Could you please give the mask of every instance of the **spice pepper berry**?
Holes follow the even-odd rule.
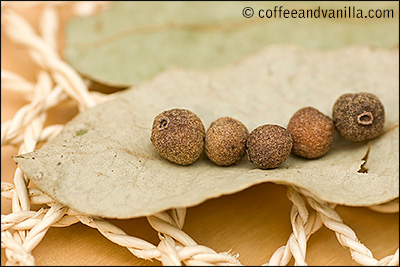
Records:
[[[374,138],[380,135],[383,130],[385,119],[385,114],[384,107],[378,97],[370,93],[348,93],[339,97],[335,103],[333,109],[333,120],[336,128],[340,135],[342,135],[345,139],[353,141],[361,141]]]
[[[333,120],[316,109],[312,107],[306,107],[297,111],[291,118],[288,124],[287,129],[293,140],[293,144],[292,153],[302,157],[311,159],[320,157],[326,154],[330,150],[333,139],[334,129]]]
[[[212,122],[206,133],[205,144],[205,152],[209,159],[214,163],[221,166],[228,166],[239,162],[245,154],[245,147],[247,138],[249,133],[245,125],[236,119],[229,117],[222,117]]]
[[[284,127],[277,125],[269,124],[265,124],[254,129],[250,134],[247,140],[246,144],[248,157],[249,161],[253,163],[257,166],[262,169],[268,169],[275,168],[285,161],[290,155],[293,143],[292,139],[288,131]]]
[[[200,118],[194,112],[184,109],[171,109],[158,114],[155,118],[153,122],[151,137],[150,139],[158,153],[163,157],[175,163],[182,165],[188,165],[196,161],[200,156],[204,148],[205,128]]]

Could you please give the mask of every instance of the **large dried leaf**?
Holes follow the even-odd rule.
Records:
[[[66,60],[81,73],[99,82],[111,85],[126,85],[137,84],[173,66],[203,70],[218,67],[237,61],[245,55],[258,51],[270,44],[299,44],[314,48],[335,48],[355,44],[366,44],[378,47],[392,48],[398,45],[399,34],[398,13],[398,3],[390,2],[358,2],[352,5],[341,2],[283,2],[282,7],[289,10],[294,8],[306,10],[319,8],[339,10],[351,17],[352,7],[363,10],[365,15],[369,9],[392,9],[396,17],[381,19],[347,19],[299,18],[295,19],[279,18],[275,19],[259,18],[256,12],[260,9],[273,9],[281,5],[274,2],[171,2],[128,2],[115,2],[108,11],[93,17],[75,19],[68,23],[67,32]],[[243,7],[253,7],[256,13],[252,19],[247,19],[242,16]]]
[[[295,47],[272,47],[233,66],[215,72],[201,72],[176,69],[161,74],[139,86],[122,93],[114,100],[82,113],[68,123],[60,135],[37,151],[15,157],[16,161],[29,178],[41,189],[59,202],[84,213],[109,217],[126,218],[147,215],[173,207],[183,207],[195,205],[207,199],[239,191],[250,186],[267,181],[294,185],[305,189],[326,201],[355,206],[378,204],[398,197],[399,188],[398,115],[399,78],[398,51],[376,50],[365,47],[357,47],[328,52],[315,52]],[[206,127],[219,116],[231,116],[240,120],[251,130],[264,123],[273,123],[286,126],[293,113],[300,108],[310,105],[329,115],[335,101],[341,94],[361,91],[372,92],[382,100],[386,110],[385,134],[371,142],[351,143],[336,136],[332,150],[322,158],[310,160],[292,156],[277,169],[267,170],[258,169],[244,158],[237,166],[219,167],[210,162],[204,155],[192,165],[182,166],[170,162],[158,156],[150,141],[152,119],[160,112],[173,107],[187,108],[199,115]],[[358,172],[369,148],[368,159],[364,167],[369,170],[365,173]]]

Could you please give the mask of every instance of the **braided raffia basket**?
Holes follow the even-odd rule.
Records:
[[[35,250],[51,227],[65,227],[80,223],[95,229],[109,241],[128,249],[135,257],[129,264],[142,265],[148,263],[139,259],[152,260],[149,264],[161,263],[165,265],[235,265],[263,263],[267,265],[306,265],[307,243],[313,233],[324,227],[334,232],[336,237],[327,232],[319,231],[318,241],[327,243],[336,238],[339,243],[350,252],[351,258],[357,263],[363,265],[399,265],[399,250],[387,251],[387,244],[398,239],[398,221],[394,215],[378,221],[381,226],[370,226],[369,236],[383,236],[379,239],[369,239],[386,247],[378,247],[379,253],[388,255],[376,259],[368,248],[358,240],[355,232],[343,222],[334,205],[316,199],[297,188],[274,185],[261,185],[263,190],[276,191],[268,197],[255,197],[258,189],[254,187],[233,196],[226,196],[212,203],[223,206],[232,201],[232,206],[243,201],[237,197],[245,197],[258,201],[267,201],[276,197],[283,200],[264,205],[270,213],[264,213],[262,218],[269,221],[259,222],[260,227],[254,226],[254,220],[242,217],[257,209],[243,205],[223,214],[207,214],[208,203],[194,209],[201,223],[188,217],[184,232],[186,209],[175,209],[155,214],[147,217],[148,224],[159,234],[151,234],[151,229],[142,218],[134,220],[135,226],[143,228],[126,232],[117,226],[129,223],[81,214],[58,203],[33,186],[20,169],[15,166],[9,158],[11,154],[30,152],[59,133],[64,125],[48,123],[60,120],[65,123],[77,109],[81,112],[113,96],[87,90],[89,82],[82,79],[60,56],[59,23],[74,15],[84,16],[99,12],[107,6],[107,2],[72,2],[54,1],[22,3],[1,2],[2,22],[2,37],[7,38],[9,49],[19,48],[11,53],[23,53],[31,58],[26,67],[9,57],[2,64],[2,103],[8,106],[7,113],[14,115],[6,122],[2,116],[1,138],[2,150],[2,167],[15,173],[3,171],[1,189],[2,201],[1,231],[2,265],[62,264],[68,256],[62,251],[51,250],[52,244],[49,240],[35,259]],[[259,240],[264,232],[257,233],[258,229],[267,228],[280,230],[287,226],[287,232],[278,233],[269,231],[270,239],[276,240],[278,236],[285,236],[287,241],[280,240],[271,242],[265,237],[264,247],[254,247],[254,243],[243,238],[246,234],[235,231],[220,233],[215,232],[230,226],[226,222],[237,221],[236,225],[252,222],[246,229],[255,232],[247,236]],[[397,213],[399,206],[398,200],[381,205],[370,207],[371,211],[361,208],[338,207],[348,215],[355,214],[359,225],[365,223],[363,218],[382,217],[381,213]],[[93,252],[93,257],[80,253],[80,257],[93,260],[76,261],[72,264],[126,264],[126,254],[106,242],[101,244],[105,251],[109,249],[122,255]],[[311,250],[309,255],[313,255],[314,264],[350,264],[348,255],[343,255],[344,261],[335,261],[335,253],[347,254],[330,244],[318,251],[317,245],[312,247],[317,250],[314,254]],[[201,240],[203,235],[198,233],[195,239],[188,235],[197,226],[212,228],[211,222],[221,219],[221,225],[209,230],[208,241],[221,244],[220,249],[229,252],[220,252],[198,243],[194,239]],[[35,78],[33,82],[9,70],[6,62],[12,62],[15,68],[32,69],[31,76]],[[65,233],[65,242],[71,246],[71,235],[77,230],[86,230],[82,227],[59,229],[58,235]],[[242,261],[245,256],[236,254],[245,246],[250,247],[247,252],[263,256],[258,259]],[[105,262],[102,256],[122,259]],[[10,101],[21,103],[17,111]],[[94,233],[90,232],[89,240],[98,240]],[[36,22],[29,14],[38,13]],[[86,245],[81,244],[77,251],[85,249]],[[2,48],[2,56],[9,52]],[[283,198],[286,189],[288,201]],[[280,215],[287,211],[286,219]],[[230,242],[238,244],[232,249]],[[391,229],[380,229],[384,225]],[[274,246],[275,251],[267,251]]]

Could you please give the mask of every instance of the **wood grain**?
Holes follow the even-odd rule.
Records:
[[[259,265],[268,261],[274,251],[286,243],[291,231],[289,220],[291,204],[286,195],[286,186],[264,183],[250,188],[238,193],[209,200],[199,205],[188,209],[184,230],[198,243],[209,247],[219,252],[228,251],[239,254],[239,260],[246,265]],[[109,241],[97,231],[79,223],[65,228],[51,228],[42,241],[33,252],[37,265],[161,265],[158,261],[149,262],[136,258],[128,250]],[[377,259],[394,253],[399,245],[399,214],[382,214],[363,208],[338,206],[336,209],[346,224],[356,232],[359,238],[373,253]],[[323,227],[311,237],[308,243],[306,261],[311,265],[359,265],[352,261],[349,251],[339,244],[334,233]],[[1,31],[1,60],[2,68],[13,71],[33,81],[35,77],[34,66],[24,51],[13,45]],[[142,238],[154,244],[158,243],[157,232],[150,227],[145,218],[126,220],[109,220],[131,235]],[[21,96],[2,89],[1,94],[1,123],[12,118],[15,113],[26,102]],[[13,176],[16,166],[10,156],[17,154],[17,148],[6,146],[1,148],[1,181],[12,182]],[[61,106],[52,109],[47,124],[65,123],[77,114],[77,109],[68,101]],[[71,15],[69,8],[61,8],[61,29],[59,37],[61,51],[64,45],[63,26]],[[31,8],[30,10],[21,12],[36,28],[41,8]],[[1,207],[3,215],[11,212],[11,201],[2,199]],[[6,259],[4,249],[1,249],[1,266],[5,265]]]

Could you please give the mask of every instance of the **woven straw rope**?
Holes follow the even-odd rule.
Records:
[[[82,214],[61,205],[39,190],[28,187],[29,181],[18,167],[14,175],[13,183],[1,183],[2,197],[12,200],[12,213],[1,216],[1,245],[5,250],[9,265],[34,265],[34,259],[31,252],[40,242],[50,227],[65,227],[79,222],[96,229],[109,240],[126,248],[137,257],[149,260],[156,259],[164,265],[241,265],[237,256],[227,252],[219,253],[205,246],[199,245],[187,234],[182,229],[187,209],[173,209],[168,212],[161,212],[147,217],[148,222],[158,233],[160,241],[157,246],[142,239],[127,235],[123,230],[101,218]],[[81,112],[114,96],[88,91],[86,84],[78,74],[58,56],[56,37],[58,26],[58,15],[56,7],[62,5],[72,5],[77,15],[89,15],[105,6],[106,2],[73,2],[55,1],[50,3],[31,2],[25,6],[43,5],[43,12],[40,25],[40,34],[36,33],[24,19],[14,11],[24,6],[11,2],[2,3],[2,23],[9,38],[15,43],[25,48],[39,70],[36,84],[28,81],[16,74],[2,69],[2,88],[22,94],[29,100],[28,104],[19,109],[12,119],[2,124],[1,144],[19,147],[19,154],[33,151],[38,143],[47,141],[57,135],[62,129],[63,125],[52,125],[44,128],[47,112],[51,108],[60,104],[64,99],[71,98]],[[336,233],[337,238],[341,245],[348,248],[354,260],[362,265],[399,265],[399,248],[394,254],[377,261],[372,255],[371,251],[359,242],[353,230],[344,224],[341,218],[334,210],[334,206],[319,200],[303,190],[289,187],[287,193],[289,200],[293,203],[290,216],[293,231],[286,244],[275,251],[266,265],[287,265],[293,256],[296,265],[306,265],[306,247],[309,237],[324,225]],[[398,212],[398,200],[370,208],[376,211],[387,212]],[[48,207],[33,212],[30,208],[30,204],[44,204]]]

